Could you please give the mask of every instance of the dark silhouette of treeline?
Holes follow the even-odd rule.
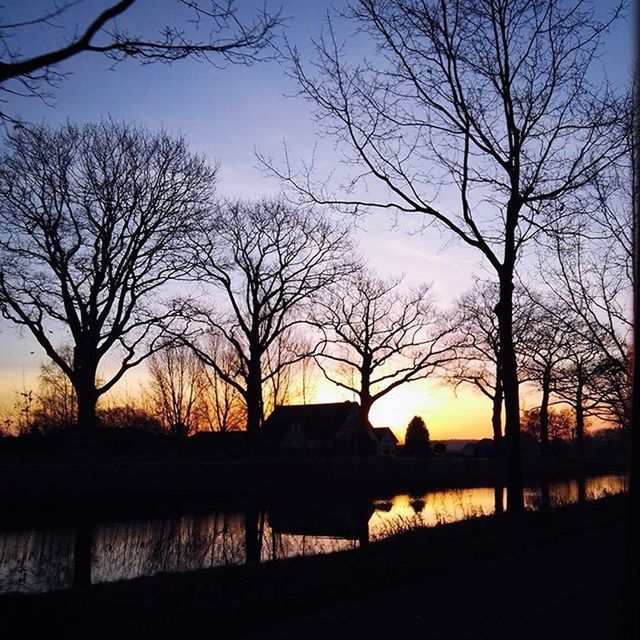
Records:
[[[406,74],[370,64],[372,75],[353,73],[344,59],[334,56],[330,38],[317,43],[318,64],[312,76],[294,49],[288,55],[291,73],[322,122],[336,120],[327,132],[341,138],[366,177],[383,184],[392,199],[361,200],[355,187],[342,197],[328,194],[316,174],[261,157],[265,169],[280,178],[293,194],[289,198],[225,201],[214,190],[220,167],[191,151],[184,137],[110,119],[79,126],[20,125],[6,134],[0,168],[0,308],[5,318],[33,336],[66,382],[63,422],[91,430],[130,410],[99,407],[128,371],[148,361],[152,380],[145,408],[129,419],[184,436],[196,431],[244,429],[255,452],[263,422],[274,407],[309,396],[310,368],[357,398],[365,428],[373,403],[403,384],[428,377],[473,386],[492,401],[492,438],[509,465],[509,510],[523,509],[521,385],[534,386],[540,393],[536,431],[541,456],[549,455],[555,438],[552,405],[560,403],[571,409],[576,450],[584,456],[589,418],[629,427],[629,315],[626,310],[631,255],[627,226],[632,140],[629,100],[605,82],[596,92],[588,78],[599,47],[588,44],[619,17],[601,23],[593,15],[560,7],[549,23],[526,2],[507,12],[481,14],[458,22],[459,47],[444,35],[458,3],[419,9],[429,19],[414,21],[404,3],[381,4],[364,3],[347,18],[372,35]],[[428,285],[402,291],[400,279],[384,279],[367,270],[349,234],[348,215],[338,221],[320,206],[329,204],[346,214],[374,208],[417,214],[475,250],[490,268],[492,280],[478,283],[446,313],[438,309]],[[171,62],[187,57],[220,56],[232,62],[255,62],[270,44],[280,16],[265,14],[244,26],[231,2],[210,15],[193,6],[198,19],[216,18],[231,40],[198,43],[174,29],[165,30],[164,40],[133,43],[117,28],[101,51],[118,60],[127,57]],[[3,90],[18,81],[36,96],[56,76],[52,65],[93,48],[92,38],[133,3],[124,1],[105,11],[73,46],[30,58],[12,53],[0,79]],[[41,398],[36,417],[32,392],[25,390],[11,429],[46,431],[51,404]],[[515,267],[535,239],[537,265],[524,274]],[[501,49],[485,48],[497,32],[518,31]],[[438,201],[441,189],[459,197],[456,207]],[[34,23],[46,25],[69,10],[66,6]],[[436,49],[448,64],[432,65],[432,55],[414,55]],[[388,94],[406,90],[405,101],[389,105]],[[523,56],[513,78],[505,61]],[[2,34],[4,40],[24,27],[21,22]],[[445,70],[452,66],[461,70],[454,80]],[[476,97],[477,86],[486,87],[486,96]],[[395,136],[399,121],[407,135]],[[545,62],[529,55],[539,50]],[[468,62],[487,58],[481,67]]]

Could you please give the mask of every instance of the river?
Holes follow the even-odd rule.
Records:
[[[354,499],[328,502],[300,501],[230,510],[217,510],[213,507],[205,514],[119,521],[83,522],[74,526],[0,532],[0,593],[37,593],[129,579],[165,572],[181,572],[220,566],[273,560],[300,555],[313,555],[355,548],[417,526],[435,526],[473,517],[493,514],[505,508],[506,492],[502,487],[434,490],[418,494],[401,494],[385,499]],[[626,475],[616,474],[531,485],[525,491],[526,507],[532,509],[542,509],[617,494],[627,490]]]

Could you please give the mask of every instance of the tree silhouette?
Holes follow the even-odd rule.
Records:
[[[478,251],[494,271],[499,284],[498,317],[505,410],[509,476],[507,506],[512,512],[524,509],[520,447],[520,411],[517,363],[513,340],[513,305],[514,273],[523,245],[553,222],[568,215],[561,202],[618,159],[625,146],[621,104],[606,81],[593,81],[590,73],[601,46],[601,36],[620,12],[616,10],[611,20],[601,23],[583,2],[495,0],[479,3],[474,0],[358,0],[343,14],[377,45],[376,52],[360,64],[348,64],[331,24],[317,43],[316,59],[310,66],[292,49],[292,70],[302,93],[314,105],[319,122],[327,134],[337,138],[348,162],[361,170],[348,184],[344,194],[334,194],[309,170],[278,169],[271,160],[262,158],[266,165],[285,180],[306,200],[337,206],[355,213],[372,207],[419,215]],[[363,188],[371,180],[383,187],[379,193]],[[459,205],[451,204],[454,193]]]
[[[414,416],[408,424],[405,435],[405,451],[411,455],[427,455],[429,452],[429,444],[430,438],[428,430],[423,419],[419,416]]]
[[[78,17],[73,15],[78,2],[69,0],[65,2],[53,2],[50,10],[37,13],[33,17],[12,19],[9,14],[0,23],[0,93],[8,95],[31,96],[47,99],[51,91],[67,76],[58,66],[75,56],[86,53],[100,53],[116,63],[130,57],[146,64],[157,62],[168,63],[188,58],[202,60],[218,65],[222,63],[239,63],[248,64],[256,60],[270,43],[280,19],[279,13],[270,14],[265,10],[258,13],[254,20],[247,22],[240,19],[234,0],[210,1],[205,4],[190,0],[175,0],[154,4],[173,5],[181,22],[165,26],[156,34],[132,34],[126,29],[127,16],[135,5],[141,5],[140,0],[121,0],[96,13],[84,28],[78,31],[77,23]],[[68,37],[64,43],[45,52],[34,55],[27,53],[14,44],[14,40],[33,38],[37,27],[39,36],[44,28],[50,35],[60,31]],[[10,115],[0,112],[0,118],[15,119]]]
[[[459,342],[458,357],[447,366],[448,376],[451,382],[457,386],[461,384],[471,385],[491,401],[492,408],[491,419],[494,443],[497,449],[501,451],[503,437],[502,424],[503,390],[502,386],[499,329],[495,309],[499,294],[499,287],[497,283],[484,280],[476,280],[472,288],[457,300],[451,322],[460,338]],[[518,358],[520,371],[523,358],[520,344],[531,322],[530,305],[522,305],[522,293],[517,291],[514,301],[514,341]]]
[[[204,402],[206,406],[205,417],[208,430],[224,432],[241,430],[246,424],[246,408],[244,399],[238,392],[236,387],[230,384],[227,380],[232,379],[238,382],[239,374],[238,360],[234,349],[219,336],[213,335],[206,342],[206,352],[208,357],[216,363],[216,368],[210,367],[204,367],[203,371],[207,382]],[[218,374],[218,370],[224,372],[224,378]]]
[[[65,373],[73,385],[78,400],[78,422],[84,426],[95,425],[97,399],[111,388],[129,371],[161,346],[162,326],[174,318],[180,309],[154,303],[165,284],[185,271],[179,258],[189,229],[199,224],[210,202],[216,171],[201,158],[190,153],[185,139],[109,121],[77,127],[69,123],[57,129],[41,126],[21,129],[8,136],[0,164],[0,222],[4,230],[0,242],[0,309],[5,318],[30,331],[52,361]],[[52,337],[69,343],[73,349],[71,361],[52,343]],[[109,354],[111,371],[97,382],[99,364]]]
[[[608,403],[608,387],[604,382],[609,372],[598,345],[591,340],[584,339],[587,334],[581,327],[582,322],[579,317],[569,312],[565,314],[565,322],[570,331],[568,337],[563,360],[559,365],[553,392],[556,397],[570,406],[575,414],[575,437],[578,454],[585,455],[585,429],[587,416],[602,414],[598,409]]]
[[[263,200],[256,202],[236,202],[222,207],[219,215],[191,238],[192,262],[190,277],[206,286],[213,285],[226,300],[230,308],[227,313],[195,307],[189,314],[232,351],[237,362],[237,370],[231,375],[202,344],[190,342],[199,357],[243,397],[247,410],[247,430],[254,435],[262,424],[264,384],[284,369],[309,354],[287,351],[286,344],[278,343],[279,339],[297,325],[305,321],[305,308],[317,293],[349,272],[354,268],[343,260],[349,254],[350,246],[346,230],[331,223],[313,210],[294,209],[279,201]],[[266,367],[266,352],[283,346],[286,350],[270,360],[272,367]]]
[[[44,431],[57,427],[69,427],[77,422],[77,404],[76,395],[70,380],[55,363],[51,362],[41,365],[36,396],[37,407],[34,413],[33,419],[39,429]],[[64,359],[70,363],[73,356],[72,350],[67,346],[61,346],[59,351]]]
[[[597,386],[600,391],[596,410],[600,417],[623,426],[630,425],[630,376],[632,316],[630,308],[633,278],[632,219],[632,190],[637,182],[636,171],[633,166],[633,136],[629,133],[629,151],[607,170],[578,192],[569,204],[578,223],[570,235],[562,228],[552,228],[546,236],[540,259],[540,274],[546,286],[552,293],[551,298],[561,302],[560,313],[554,313],[553,305],[538,301],[557,322],[566,324],[569,319],[575,342],[581,344],[580,351],[591,353],[593,386]]]
[[[539,411],[540,443],[540,453],[544,456],[549,455],[549,435],[548,430],[551,395],[555,388],[559,375],[559,369],[567,356],[567,345],[571,338],[571,331],[565,322],[559,322],[556,315],[549,313],[550,302],[543,307],[538,303],[539,295],[529,292],[528,300],[533,310],[533,321],[524,342],[525,360],[522,368],[524,376],[538,386],[542,393]],[[556,302],[555,313],[561,315],[560,305]]]
[[[186,436],[196,431],[204,417],[204,400],[206,392],[207,382],[203,364],[186,345],[172,345],[155,353],[149,358],[148,365],[150,376],[150,394],[154,412],[161,420],[168,433],[177,436]]]
[[[376,401],[402,384],[431,376],[456,356],[450,338],[453,332],[441,315],[436,312],[428,286],[422,286],[404,295],[397,290],[402,280],[383,280],[365,272],[358,272],[347,282],[331,289],[317,303],[313,321],[323,332],[315,357],[318,364],[327,379],[342,388],[358,395],[364,424],[368,424],[370,409]]]
[[[569,409],[555,410],[549,407],[547,418],[547,430],[548,436],[551,441],[561,440],[570,441],[574,438],[574,416]],[[523,431],[540,443],[540,408],[533,408],[523,412]]]

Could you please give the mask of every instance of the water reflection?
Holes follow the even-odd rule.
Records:
[[[0,593],[17,592],[43,592],[68,588],[82,589],[97,583],[123,580],[165,572],[180,572],[227,565],[275,560],[294,556],[327,553],[354,548],[416,526],[434,526],[472,517],[502,512],[506,504],[506,492],[503,487],[437,490],[415,495],[397,495],[391,499],[289,504],[264,508],[254,505],[242,511],[213,512],[207,515],[105,523],[79,522],[72,528],[0,533]],[[621,474],[562,482],[542,483],[528,487],[525,492],[525,503],[528,508],[543,509],[627,491],[627,479]]]

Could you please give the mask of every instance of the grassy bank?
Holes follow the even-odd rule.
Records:
[[[429,575],[437,576],[465,569],[475,564],[514,555],[547,545],[552,553],[554,542],[580,536],[586,531],[603,530],[624,521],[626,500],[625,496],[616,496],[589,503],[570,506],[544,513],[527,512],[519,516],[486,517],[428,529],[416,529],[353,551],[337,553],[329,556],[294,558],[271,563],[205,570],[184,574],[161,575],[115,584],[96,585],[86,590],[27,596],[0,596],[0,612],[5,628],[17,628],[29,638],[44,630],[66,638],[120,634],[149,636],[154,633],[178,633],[182,636],[209,627],[221,638],[249,631],[296,613],[319,610],[329,605]]]

